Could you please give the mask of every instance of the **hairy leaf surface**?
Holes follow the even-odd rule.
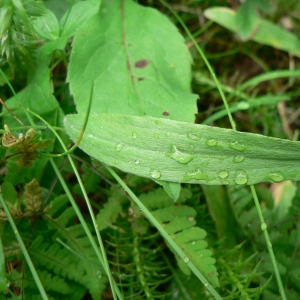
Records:
[[[79,146],[90,155],[109,165],[140,176],[167,181],[178,182],[197,183],[215,185],[253,184],[261,182],[277,182],[289,179],[294,180],[300,180],[300,142],[296,142],[254,134],[239,132],[228,129],[193,124],[157,118],[132,116],[113,114],[91,114],[84,137]],[[79,115],[68,115],[65,120],[65,126],[68,133],[73,140],[77,140],[81,130],[85,115],[80,113]]]

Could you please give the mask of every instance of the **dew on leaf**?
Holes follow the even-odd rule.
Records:
[[[230,172],[225,171],[221,171],[219,172],[218,173],[218,177],[222,179],[224,179],[228,177],[229,173]]]
[[[159,137],[160,136],[156,133],[155,132],[154,136],[157,140]]]
[[[179,151],[175,145],[172,145],[171,150],[171,152],[164,153],[166,157],[170,157],[172,158],[179,163],[184,164],[186,164],[190,162],[194,157],[193,155]]]
[[[264,231],[267,229],[267,224],[266,223],[262,223],[261,226],[261,230]]]
[[[120,151],[121,151],[124,146],[123,144],[119,143],[118,143],[115,148],[115,150],[119,152]]]
[[[207,139],[205,143],[208,147],[209,146],[213,147],[217,145],[218,141],[214,139],[208,139],[208,141]]]
[[[159,179],[161,176],[161,172],[158,170],[151,170],[150,172],[150,176],[155,179]]]
[[[191,244],[194,245],[195,245],[196,242],[194,241],[193,240]]]
[[[89,134],[88,137],[90,138],[94,138],[94,135],[93,134]],[[19,137],[19,139],[20,139],[20,138]]]
[[[136,132],[133,132],[132,135],[133,138],[137,138],[137,136]]]
[[[194,145],[190,144],[189,147],[190,149],[194,149],[196,147]]]
[[[284,180],[285,179],[284,175],[281,172],[277,171],[279,172],[273,172],[269,173],[269,177],[275,182],[279,182]]]
[[[243,160],[244,162],[245,156],[241,155],[238,155],[233,158],[233,162],[238,163],[242,162]]]
[[[229,185],[229,181],[225,180],[224,179],[221,183],[224,185]]]
[[[234,180],[236,184],[241,185],[246,184],[248,180],[248,178],[247,173],[243,170],[237,170],[234,176]]]
[[[170,131],[169,133],[168,131],[166,134],[167,137],[170,137],[171,135]]]
[[[245,146],[241,144],[236,141],[234,142],[229,143],[229,147],[235,150],[240,151],[241,151],[241,152],[245,150],[246,148]]]
[[[200,140],[200,137],[197,136],[191,133],[188,133],[187,136],[188,139],[195,140]]]
[[[139,165],[138,164],[141,162],[139,160],[135,160],[135,164]]]
[[[209,179],[209,178],[206,173],[201,171],[202,170],[198,170],[195,172],[188,172],[184,174],[183,179],[185,181],[194,180],[192,179],[197,180],[201,180],[208,181]]]

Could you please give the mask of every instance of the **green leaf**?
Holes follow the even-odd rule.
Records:
[[[295,180],[300,180],[300,142],[296,142],[249,133],[238,132],[233,130],[194,124],[157,118],[130,116],[114,114],[91,114],[85,134],[79,146],[90,155],[107,164],[118,168],[124,171],[145,177],[163,181],[197,183],[215,185],[255,184],[261,182],[277,182],[290,179]],[[85,116],[83,113],[78,115],[68,115],[65,119],[65,128],[72,139],[76,141],[81,131]]]
[[[258,28],[259,23],[259,19],[254,6],[252,2],[251,1],[247,1],[240,5],[240,6],[236,13],[235,20],[237,31],[237,32],[239,36],[242,41],[245,41],[251,38],[252,36]]]
[[[85,1],[83,2],[79,2],[72,6],[69,11],[67,11],[60,21],[61,28],[62,32],[61,31],[61,36],[68,37],[70,37],[74,35],[76,31],[83,23],[85,21],[98,12],[101,1]]]
[[[175,26],[164,16],[154,9],[143,7],[132,1],[108,0],[101,5],[100,14],[96,14],[83,24],[75,34],[68,76],[71,91],[74,96],[78,112],[85,113],[90,92],[91,81],[95,81],[92,111],[96,113],[122,113],[132,115],[147,115],[170,118],[189,122],[193,122],[196,111],[196,95],[190,93],[191,69],[191,57],[182,37]]]
[[[35,20],[34,27],[35,30],[39,37],[43,38],[47,40],[54,40],[58,38],[59,36],[59,24],[57,19],[55,15],[51,10],[47,10],[45,14],[43,16],[39,17]]]
[[[299,39],[296,35],[286,31],[282,28],[264,19],[259,19],[259,28],[255,34],[252,39],[257,42],[262,44],[271,46],[278,49],[288,52],[300,58],[300,43]],[[216,7],[214,8],[206,9],[204,13],[206,18],[207,18],[232,31],[237,33],[236,26],[236,13],[232,10],[228,8],[222,7]]]

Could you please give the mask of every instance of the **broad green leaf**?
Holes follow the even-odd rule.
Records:
[[[296,142],[249,133],[238,132],[233,130],[194,124],[157,118],[132,116],[113,114],[91,114],[85,134],[79,146],[90,155],[107,164],[133,174],[158,180],[177,182],[197,183],[215,185],[255,184],[261,182],[277,182],[287,180],[300,180],[300,142]],[[71,138],[75,141],[80,134],[85,115],[81,114],[78,115],[68,115],[65,119],[65,127]]]
[[[256,33],[253,37],[252,40],[262,44],[271,46],[278,49],[289,52],[295,56],[300,57],[300,40],[296,35],[286,31],[282,28],[264,19],[259,19],[259,27]],[[222,7],[216,7],[214,8],[206,9],[204,13],[207,18],[232,31],[237,33],[236,26],[236,12],[228,8]]]
[[[95,81],[92,111],[96,113],[121,113],[131,115],[147,115],[175,119],[189,122],[193,122],[196,111],[196,95],[190,93],[191,67],[192,60],[184,41],[177,29],[166,17],[155,10],[141,6],[130,0],[125,1],[117,0],[105,0],[101,6],[100,12],[89,19],[75,34],[68,76],[71,91],[74,96],[78,113],[85,113],[88,101],[92,81]]]
[[[253,35],[257,29],[259,24],[259,20],[255,7],[251,1],[247,1],[243,3],[242,3],[238,9],[236,15],[235,19],[237,32],[241,40],[245,41],[251,38],[252,34]]]

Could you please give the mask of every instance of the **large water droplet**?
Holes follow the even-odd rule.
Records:
[[[270,178],[275,182],[279,182],[284,180],[285,179],[284,175],[280,172],[279,171],[277,172],[273,172],[269,173]]]
[[[228,177],[229,173],[230,172],[225,171],[221,171],[219,172],[218,173],[218,177],[222,179],[224,179]]]
[[[246,184],[248,180],[248,177],[246,172],[242,170],[237,170],[234,176],[234,180],[236,184],[241,185]]]
[[[121,151],[124,146],[123,144],[119,143],[118,143],[115,148],[115,150],[119,152],[120,151]]]
[[[133,138],[137,138],[137,136],[136,132],[133,132],[132,135]]]
[[[238,163],[242,162],[245,158],[245,156],[241,155],[237,155],[239,156],[236,156],[233,158],[233,162]]]
[[[214,139],[208,139],[210,140],[206,140],[205,144],[208,146],[211,146],[212,147],[217,145],[218,141]]]
[[[191,133],[188,133],[187,136],[188,139],[195,140],[200,140],[200,137],[197,136]]]
[[[155,179],[159,179],[161,176],[161,172],[158,170],[151,170],[150,172],[150,176]]]
[[[199,170],[195,172],[188,172],[184,174],[183,179],[184,181],[188,181],[193,179],[196,180],[201,180],[208,181],[209,179],[209,178],[206,173],[201,171],[202,170]]]
[[[229,143],[229,147],[235,150],[239,151],[243,151],[247,148],[245,146],[241,144],[236,141],[234,142]]]
[[[165,153],[165,156],[173,158],[173,159],[179,163],[184,164],[186,164],[190,162],[194,157],[193,155],[179,151],[175,145],[172,145],[171,152]]]

